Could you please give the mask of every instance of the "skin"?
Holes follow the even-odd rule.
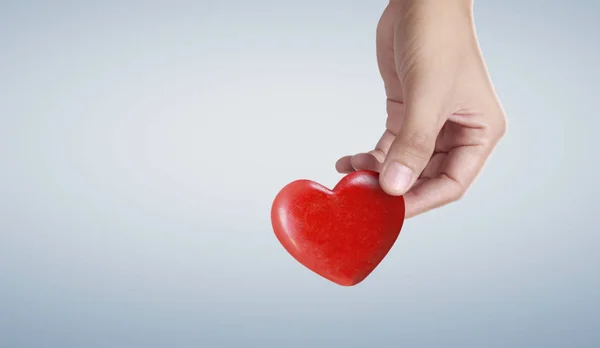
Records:
[[[496,145],[506,133],[507,123],[505,114],[491,82],[477,39],[473,17],[472,1],[460,0],[391,0],[382,15],[377,28],[376,41],[378,65],[385,86],[387,115],[386,129],[374,148],[367,152],[341,157],[335,165],[339,173],[347,173],[362,169],[380,172],[380,182],[383,189],[390,195],[404,195],[406,206],[406,217],[410,218],[461,199],[481,171]]]

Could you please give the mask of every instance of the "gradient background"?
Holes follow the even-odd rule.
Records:
[[[0,3],[0,348],[145,347],[600,347],[600,185],[597,178],[600,118],[597,112],[600,51],[600,3],[593,1],[476,1],[476,17],[482,48],[509,120],[509,130],[479,180],[461,202],[408,221],[396,245],[376,271],[358,287],[342,288],[313,274],[294,261],[275,240],[269,220],[270,205],[279,188],[293,180],[307,177],[332,187],[340,177],[333,168],[338,156],[371,148],[382,132],[385,119],[384,93],[375,62],[374,31],[386,1],[78,1],[17,1]]]

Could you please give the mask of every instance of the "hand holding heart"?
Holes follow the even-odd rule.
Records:
[[[480,172],[495,146],[506,131],[506,119],[487,72],[477,40],[472,13],[472,0],[391,0],[379,22],[376,36],[377,58],[387,97],[387,116],[386,129],[375,148],[368,152],[342,157],[335,165],[339,172],[348,173],[361,169],[381,172],[380,182],[384,190],[391,195],[404,195],[406,203],[406,217],[409,218],[459,199],[466,191]]]
[[[472,14],[472,0],[391,0],[378,23],[376,42],[378,63],[387,98],[387,114],[386,130],[373,150],[339,159],[335,166],[339,172],[347,174],[332,191],[312,181],[298,180],[288,185],[279,192],[272,206],[271,219],[276,236],[287,251],[298,261],[321,276],[341,285],[354,285],[365,279],[383,259],[398,238],[405,217],[409,218],[459,199],[473,182],[506,130],[506,119],[487,72],[476,37]]]

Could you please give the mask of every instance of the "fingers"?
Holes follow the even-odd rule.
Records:
[[[404,195],[406,210],[405,216],[407,219],[458,200],[464,192],[461,186],[455,181],[446,176],[434,177],[436,178],[419,179],[423,181],[416,185],[408,192]]]
[[[381,162],[383,163],[395,138],[394,133],[387,128],[383,134],[378,142],[375,147],[375,149],[370,152]]]
[[[428,163],[432,155],[435,148],[435,142],[443,124],[438,112],[430,107],[416,107],[424,104],[407,104],[407,108],[402,127],[391,145],[385,160],[380,181],[382,187],[388,194],[395,195],[402,195],[408,191],[416,181]]]
[[[380,172],[382,163],[378,159],[372,152],[368,153],[363,153],[353,156],[351,161],[353,167],[357,170],[368,170],[378,172]]]
[[[473,182],[483,167],[490,151],[485,149],[484,146],[479,145],[477,146],[465,146],[454,149],[446,156],[442,163],[436,163],[439,167],[437,177],[419,179],[420,182],[404,195],[406,206],[406,217],[409,218],[458,200],[462,197]]]
[[[420,58],[419,60],[406,62],[398,55],[396,65],[398,73],[402,76],[404,91],[404,108],[401,126],[387,154],[380,179],[381,186],[390,195],[403,195],[413,186],[427,165],[434,151],[437,139],[441,129],[450,114],[454,111],[452,105],[452,94],[455,76],[451,73],[455,60],[451,57]]]
[[[355,171],[351,163],[351,160],[353,156],[344,156],[337,161],[335,165],[336,169],[339,173],[346,174],[350,173],[354,171]]]
[[[336,169],[339,173],[346,174],[358,170],[369,170],[381,172],[383,162],[395,138],[395,134],[400,130],[402,124],[404,113],[404,104],[389,98],[386,101],[386,110],[388,115],[386,123],[386,129],[375,146],[375,148],[367,153],[362,153],[351,156],[345,156],[339,159],[336,163]]]
[[[381,167],[387,153],[394,139],[394,135],[387,129],[383,134],[373,150],[372,150],[367,153],[361,153],[351,156],[345,156],[339,159],[336,163],[336,169],[339,173],[346,174],[358,170],[369,170],[379,172],[381,171]]]
[[[373,150],[372,152],[366,153],[361,153],[351,156],[345,156],[339,159],[336,163],[336,169],[339,173],[346,174],[359,170],[368,170],[378,172],[380,172],[382,163],[378,159]]]

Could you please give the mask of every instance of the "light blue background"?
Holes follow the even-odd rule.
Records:
[[[371,148],[384,128],[384,93],[375,62],[374,31],[386,1],[44,1],[19,0],[0,3],[0,348],[150,347],[600,347],[600,209],[599,158],[600,4],[596,1],[475,1],[476,22],[484,55],[509,119],[509,131],[477,182],[461,202],[408,221],[395,247],[372,275],[358,287],[342,288],[313,274],[294,261],[277,242],[270,228],[270,203],[280,188],[292,180],[306,177],[332,187],[340,177],[333,169],[337,157]]]

